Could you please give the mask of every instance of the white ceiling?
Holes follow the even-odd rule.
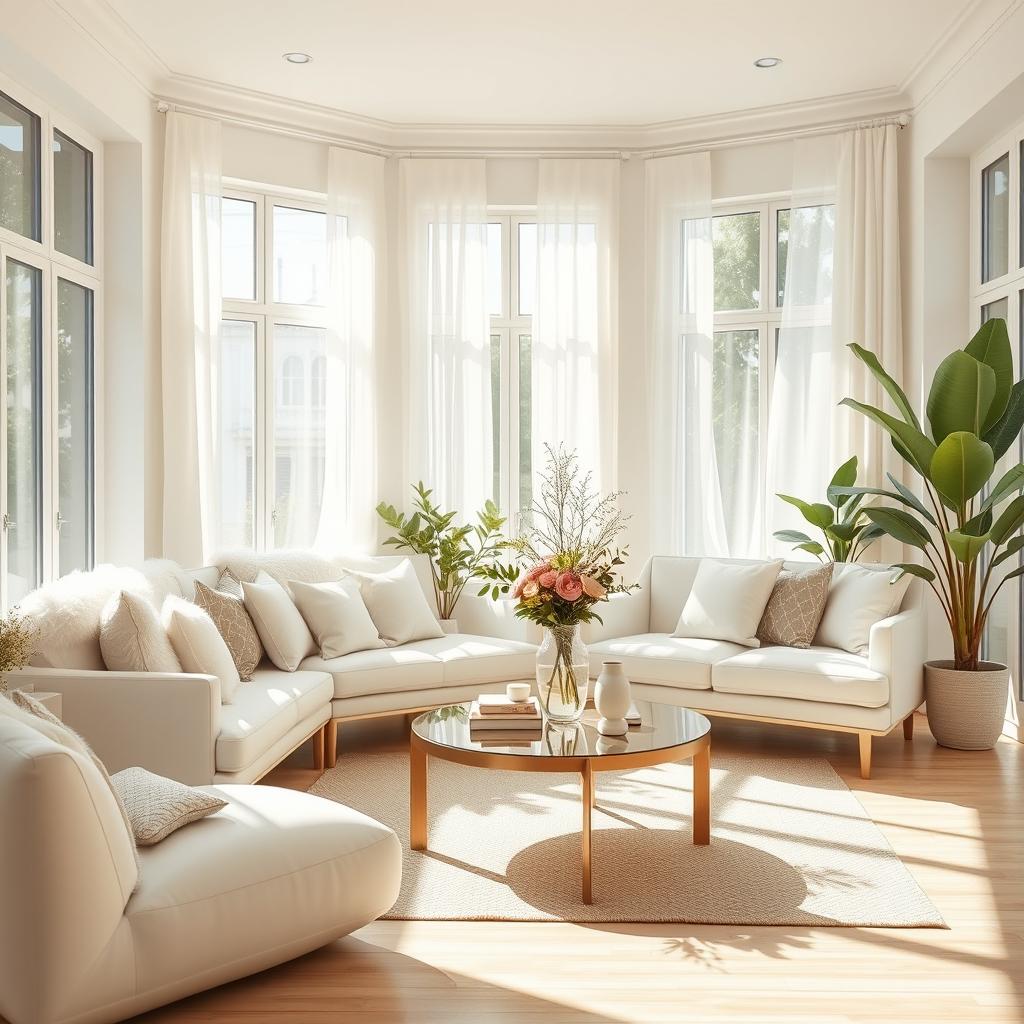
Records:
[[[679,0],[519,0],[516,4],[482,0],[376,0],[362,3],[324,0],[106,0],[163,66],[168,78],[188,77],[400,124],[646,125],[885,90],[895,93],[973,4],[970,0]],[[752,67],[753,59],[767,55],[783,57],[783,66],[763,72]],[[295,50],[313,54],[313,64],[292,67],[280,55]]]

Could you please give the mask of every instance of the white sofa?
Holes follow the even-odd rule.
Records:
[[[140,849],[137,868],[129,832],[105,781],[90,760],[55,742],[0,708],[0,1016],[12,1024],[93,1024],[122,1019],[299,956],[361,927],[387,911],[397,897],[401,876],[401,845],[392,830],[347,807],[306,794],[261,786],[226,786],[213,789],[229,806],[178,831],[157,845]]]
[[[599,609],[605,624],[588,626],[585,636],[590,650],[591,675],[597,676],[605,659],[621,660],[638,698],[686,706],[711,715],[771,722],[858,734],[861,777],[870,778],[872,738],[886,735],[902,723],[906,739],[912,737],[912,713],[922,704],[925,625],[920,582],[912,582],[897,613],[873,625],[866,656],[816,645],[806,649],[771,646],[752,649],[721,641],[672,637],[699,565],[700,558],[655,556],[642,569],[639,591],[613,597]],[[806,568],[807,563],[786,563],[788,567]]]
[[[294,673],[282,672],[265,659],[250,681],[239,686],[231,704],[222,704],[217,678],[203,675],[111,672],[105,669],[99,645],[99,614],[107,597],[124,586],[143,593],[158,607],[169,592],[192,598],[196,579],[213,587],[226,566],[244,580],[252,580],[261,568],[280,580],[337,580],[344,570],[385,571],[403,559],[399,556],[325,558],[306,552],[280,551],[263,555],[247,552],[224,555],[216,565],[188,571],[169,561],[150,561],[136,570],[105,567],[64,578],[27,597],[20,607],[41,629],[33,666],[10,676],[12,684],[31,683],[37,689],[62,693],[63,719],[87,739],[112,773],[135,764],[191,785],[254,782],[312,737],[316,766],[333,766],[337,748],[337,727],[341,721],[411,711],[470,699],[485,690],[501,690],[509,680],[533,677],[535,649],[509,604],[467,597],[459,605],[464,633],[324,660],[317,655],[308,656]],[[412,556],[418,578],[432,608],[436,608],[426,558]]]

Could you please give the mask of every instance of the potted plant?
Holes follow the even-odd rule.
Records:
[[[1008,581],[1024,573],[1015,556],[1024,546],[1020,530],[1024,520],[1024,465],[1014,465],[993,482],[995,466],[1018,440],[1024,420],[1024,381],[1014,381],[1011,350],[1004,319],[988,320],[964,349],[953,352],[936,369],[927,398],[927,429],[920,422],[903,391],[871,352],[855,344],[849,346],[884,388],[896,410],[895,415],[846,397],[841,403],[865,415],[886,430],[899,454],[922,480],[923,498],[897,483],[894,490],[860,488],[857,492],[881,495],[898,503],[895,507],[867,507],[864,514],[892,538],[919,551],[927,564],[900,564],[894,581],[907,572],[925,581],[937,596],[951,633],[954,658],[925,664],[925,690],[930,727],[940,745],[963,749],[989,749],[1002,732],[1009,676],[1006,666],[980,660],[981,643],[994,600]]]
[[[834,562],[854,562],[877,539],[885,533],[882,529],[870,521],[861,505],[865,495],[864,489],[856,489],[858,458],[854,455],[835,472],[826,492],[827,503],[811,503],[787,494],[778,493],[777,497],[797,508],[807,522],[821,532],[822,540],[816,540],[801,531],[789,529],[776,531],[773,535],[776,539],[794,544],[795,550],[802,550],[814,555],[822,562],[826,561],[825,554]]]
[[[506,521],[492,501],[488,500],[483,510],[477,513],[477,524],[456,524],[456,511],[444,512],[431,501],[432,490],[426,488],[422,481],[413,486],[416,496],[414,513],[409,517],[382,501],[376,508],[378,515],[397,533],[384,541],[384,545],[408,550],[429,556],[435,598],[442,626],[449,633],[458,632],[454,616],[457,603],[470,578],[483,576],[483,570],[497,561],[507,543],[500,532]],[[504,580],[494,583],[495,598],[509,589],[509,584]]]
[[[482,574],[502,586],[514,580],[513,596],[517,601],[515,614],[542,627],[545,632],[537,654],[536,670],[539,701],[548,721],[565,723],[579,719],[585,707],[589,678],[589,655],[578,630],[581,624],[601,619],[595,607],[611,594],[635,589],[623,583],[620,572],[627,552],[612,546],[628,519],[617,507],[618,493],[599,497],[592,487],[590,474],[581,474],[574,454],[547,446],[548,468],[539,476],[538,495],[528,513],[529,524],[518,538],[508,543],[525,565],[517,577],[517,567],[493,564]],[[479,592],[497,597],[498,586],[488,585]]]

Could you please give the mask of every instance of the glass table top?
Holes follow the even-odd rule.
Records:
[[[699,739],[710,732],[710,722],[704,715],[688,709],[654,702],[633,701],[641,719],[640,725],[631,725],[626,735],[616,737],[602,736],[597,729],[599,716],[594,708],[588,708],[580,721],[571,724],[539,723],[536,729],[494,730],[471,729],[469,718],[471,703],[451,705],[423,713],[413,720],[411,728],[416,735],[432,744],[488,754],[545,757],[596,757],[638,753],[673,748]]]

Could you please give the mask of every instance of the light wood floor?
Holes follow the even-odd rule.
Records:
[[[918,715],[916,738],[906,745],[900,732],[876,743],[874,778],[863,782],[856,772],[856,738],[744,723],[715,722],[715,749],[829,758],[946,919],[950,930],[707,927],[687,925],[575,925],[552,923],[379,922],[302,959],[143,1017],[147,1024],[211,1021],[278,1024],[288,1021],[433,1024],[590,1024],[631,1021],[791,1024],[795,1022],[1022,1022],[1024,1007],[1024,747],[1004,739],[994,752],[962,753],[938,748]],[[345,728],[346,746],[392,746],[403,742],[402,719]],[[316,777],[303,750],[265,782],[306,789]]]

